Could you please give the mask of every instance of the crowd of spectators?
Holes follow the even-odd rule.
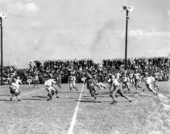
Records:
[[[58,80],[62,83],[67,83],[68,81],[69,69],[72,69],[71,68],[75,71],[77,82],[79,83],[81,82],[81,78],[85,75],[86,71],[90,71],[93,74],[99,75],[98,76],[101,81],[105,81],[108,74],[111,73],[115,73],[119,71],[122,71],[124,67],[125,61],[124,59],[107,59],[103,60],[103,63],[99,64],[94,63],[93,60],[89,59],[83,59],[79,60],[75,59],[73,60],[49,60],[43,61],[43,62],[38,60],[32,61],[29,62],[28,68],[18,70],[13,67],[9,67],[4,70],[4,75],[7,80],[9,78],[11,73],[13,73],[19,75],[24,83],[29,83],[34,76],[36,72],[38,72],[40,83],[44,83],[44,81],[50,77],[58,78]],[[147,58],[141,57],[143,58],[129,58],[127,61],[127,70],[130,71],[138,70],[141,73],[145,72],[149,72],[151,74],[155,72],[159,72],[161,74],[159,79],[164,81],[168,79],[169,67],[169,61],[167,57],[157,57]]]

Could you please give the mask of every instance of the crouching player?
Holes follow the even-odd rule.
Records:
[[[16,80],[13,76],[10,80],[10,84],[9,87],[11,95],[10,101],[12,101],[14,96],[16,96],[18,101],[21,101],[20,97],[20,93],[19,84],[23,84],[22,83],[19,77],[18,76]]]
[[[56,98],[60,98],[58,96],[58,91],[56,87],[54,87],[54,84],[56,84],[56,81],[54,79],[50,79],[46,81],[45,82],[45,86],[48,93],[47,96],[47,101],[52,100],[52,95],[53,97],[54,93],[56,94]]]
[[[112,104],[116,103],[115,98],[114,100],[114,96],[118,96],[116,95],[117,93],[121,95],[120,96],[125,98],[126,99],[130,102],[132,101],[122,92],[122,89],[121,89],[119,80],[117,78],[113,78],[115,79],[112,79],[112,82],[110,86],[111,86],[110,89],[111,93],[110,96],[113,100]]]

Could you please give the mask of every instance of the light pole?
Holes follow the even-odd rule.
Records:
[[[126,24],[125,37],[125,70],[127,70],[127,50],[128,36],[128,24],[129,16],[128,16],[130,11],[131,13],[133,11],[133,7],[131,6],[123,6],[122,5],[121,12],[126,12]]]
[[[7,17],[6,16],[4,13],[0,13],[0,24],[1,38],[1,85],[3,85],[3,24],[2,20]]]

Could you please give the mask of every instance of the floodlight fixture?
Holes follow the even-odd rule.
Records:
[[[0,13],[0,18],[4,19],[7,18],[6,14],[4,13]]]
[[[135,9],[131,6],[122,6],[121,8],[121,12],[128,12],[126,11],[131,12]]]

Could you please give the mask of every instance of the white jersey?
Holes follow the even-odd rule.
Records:
[[[155,79],[152,77],[146,77],[145,79],[145,83],[148,84],[152,84],[153,81],[154,83]]]
[[[140,75],[141,74],[137,73],[135,74],[134,75],[134,76],[136,80],[140,80]]]
[[[114,74],[113,76],[112,74],[108,80],[109,85],[110,84],[114,81],[115,77]]]
[[[122,79],[122,83],[123,82],[125,83],[129,81],[128,77],[123,77]]]
[[[16,79],[16,82],[11,83],[11,87],[14,89],[18,89],[17,90],[19,89],[19,84],[23,84],[22,83],[20,79]]]
[[[152,76],[151,77],[151,78],[154,83],[156,79]]]
[[[51,86],[55,83],[56,83],[54,79],[50,79],[44,82],[46,83],[43,85],[47,86]]]
[[[114,87],[115,86],[119,86],[120,84],[118,81],[118,79],[114,79],[113,82]]]
[[[130,73],[129,76],[130,79],[133,79],[134,74]]]
[[[120,73],[116,73],[115,76],[115,77],[119,79],[121,75]]]

